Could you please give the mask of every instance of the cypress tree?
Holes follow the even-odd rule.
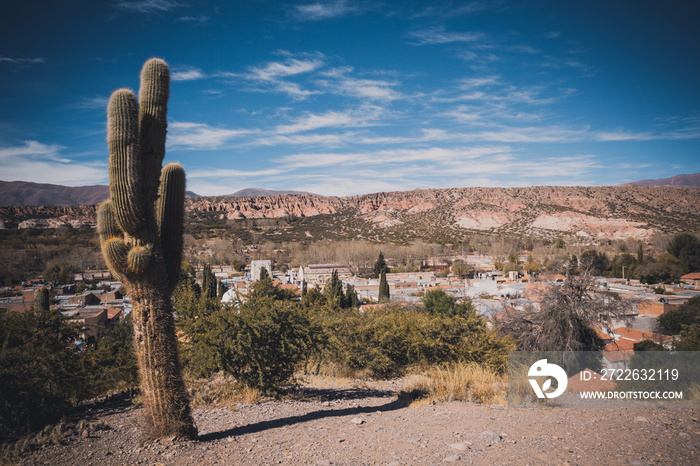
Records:
[[[382,272],[387,270],[387,265],[384,258],[383,252],[380,251],[378,258],[374,266],[373,271],[373,277],[378,279]]]
[[[390,292],[388,283],[386,278],[386,274],[385,270],[382,270],[380,277],[379,292],[378,299],[380,302],[385,301],[390,301]]]

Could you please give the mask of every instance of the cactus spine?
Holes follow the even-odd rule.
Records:
[[[42,287],[37,288],[34,293],[33,308],[36,311],[48,311],[50,308],[50,294],[48,288],[44,286],[40,286]]]
[[[110,196],[98,209],[98,231],[105,261],[111,270],[127,287],[132,298],[132,320],[134,328],[134,343],[139,364],[140,382],[146,417],[144,439],[150,440],[174,435],[181,438],[193,438],[197,435],[191,415],[178,357],[171,300],[171,295],[178,281],[181,261],[184,214],[185,175],[181,165],[171,163],[161,169],[165,148],[167,103],[169,95],[169,72],[166,62],[152,58],[144,64],[141,74],[140,103],[129,89],[119,89],[112,94],[108,107],[108,129]]]

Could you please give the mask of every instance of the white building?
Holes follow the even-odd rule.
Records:
[[[252,260],[250,269],[251,273],[251,281],[258,281],[260,278],[261,269],[265,268],[270,276],[272,276],[272,271],[271,260]]]

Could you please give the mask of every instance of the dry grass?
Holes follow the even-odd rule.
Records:
[[[190,394],[193,406],[206,406],[210,405],[219,406],[224,406],[234,410],[237,403],[257,404],[265,399],[259,390],[239,383],[234,378],[225,376],[220,373],[205,379],[185,380]]]
[[[409,382],[404,390],[399,394],[399,398],[411,406],[418,406],[440,402],[459,401],[470,401],[491,404],[507,405],[506,398],[507,377],[498,373],[491,368],[475,363],[456,363],[428,369],[422,374],[414,377],[415,381]]]

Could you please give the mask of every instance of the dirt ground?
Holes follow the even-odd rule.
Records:
[[[107,424],[109,429],[90,433],[89,438],[75,437],[66,445],[46,447],[22,459],[21,464],[72,465],[182,465],[227,464],[354,465],[505,464],[524,465],[546,464],[663,465],[700,464],[700,413],[691,409],[576,409],[516,408],[460,402],[405,407],[395,396],[405,381],[375,382],[335,382],[324,379],[307,382],[299,396],[292,400],[270,401],[254,404],[237,403],[232,409],[220,406],[197,408],[193,412],[200,432],[199,441],[179,442],[166,440],[143,447],[138,446],[139,409],[127,403],[92,412],[90,422]]]

